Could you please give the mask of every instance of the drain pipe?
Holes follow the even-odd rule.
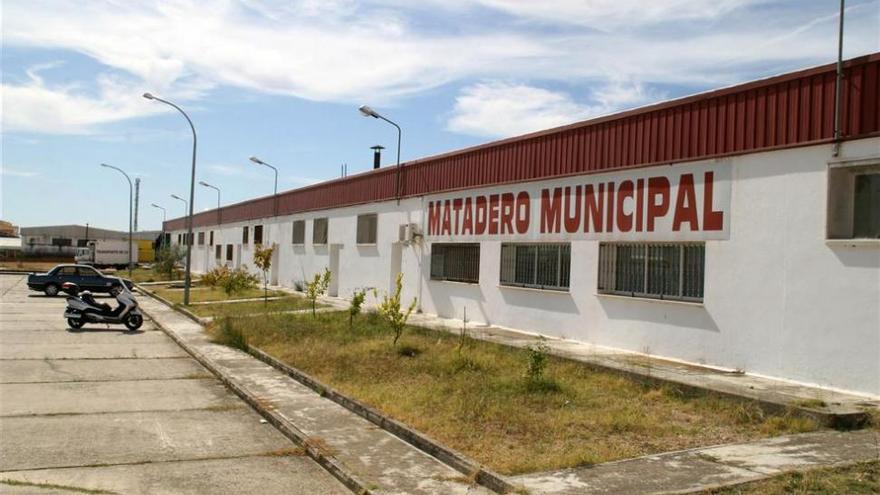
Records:
[[[845,0],[840,0],[839,23],[838,50],[838,54],[836,70],[835,99],[834,116],[834,141],[832,154],[835,158],[839,155],[841,143],[841,126],[840,122],[842,82],[843,78],[842,53],[843,49]]]

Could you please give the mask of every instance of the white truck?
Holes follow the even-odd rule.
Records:
[[[89,241],[86,247],[80,247],[76,249],[75,259],[78,264],[84,264],[102,267],[105,266],[126,267],[129,261],[128,241],[124,240],[97,240],[95,241]],[[138,245],[136,241],[132,241],[131,258],[131,263],[136,264],[138,260]]]

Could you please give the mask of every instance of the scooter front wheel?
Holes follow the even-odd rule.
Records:
[[[82,319],[68,318],[68,323],[70,327],[74,329],[78,329],[82,327],[85,323]]]
[[[140,315],[134,314],[136,315],[130,315],[125,319],[124,323],[127,328],[131,330],[136,330],[140,328],[143,323],[143,317]]]

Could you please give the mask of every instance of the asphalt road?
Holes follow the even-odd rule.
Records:
[[[0,493],[63,494],[96,490],[100,493],[175,493],[342,494],[350,492],[309,458],[295,454],[293,444],[259,417],[147,319],[140,332],[125,332],[123,326],[87,325],[79,331],[69,329],[63,317],[64,297],[50,298],[27,290],[24,276],[0,275]]]

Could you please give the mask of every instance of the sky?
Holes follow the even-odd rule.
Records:
[[[197,178],[220,187],[223,205],[273,193],[273,171],[247,161],[253,155],[279,168],[279,192],[338,177],[343,163],[352,174],[372,168],[372,145],[384,144],[383,166],[395,163],[396,130],[385,122],[360,116],[356,108],[366,103],[403,127],[401,159],[405,161],[833,61],[837,55],[837,0],[418,0],[168,0],[2,0],[2,108],[0,180],[0,218],[25,226],[85,223],[104,228],[128,229],[128,186],[122,175],[99,164],[112,164],[141,179],[138,229],[160,229],[163,212],[150,203],[166,207],[168,219],[184,215],[185,205],[169,195],[189,196],[192,136],[184,118],[172,108],[140,97],[146,91],[179,104],[191,117],[198,133]],[[880,0],[847,0],[843,54],[846,58],[880,51]],[[194,207],[197,212],[217,206],[216,191],[196,185]]]

